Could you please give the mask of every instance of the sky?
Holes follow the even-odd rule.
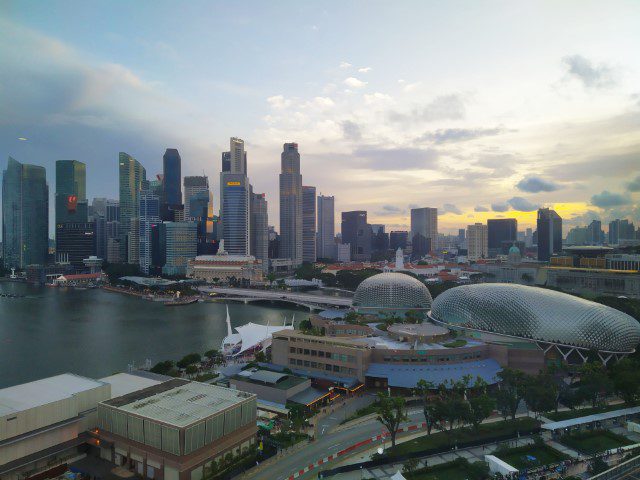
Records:
[[[386,223],[388,230],[408,228],[411,207],[438,207],[440,232],[448,232],[490,218],[517,217],[520,230],[534,225],[537,207],[551,206],[563,217],[565,229],[599,218],[640,220],[640,1],[455,1],[180,1],[60,1],[0,0],[0,164],[4,169],[8,157],[46,167],[51,193],[55,190],[55,160],[72,158],[87,163],[87,196],[118,198],[118,152],[125,151],[141,161],[151,178],[160,172],[165,148],[180,149],[183,175],[208,175],[218,209],[220,157],[233,135],[245,139],[249,176],[255,191],[268,194],[270,224],[278,225],[278,177],[282,144],[293,141],[299,144],[303,185],[316,185],[318,193],[336,196],[336,221],[343,210],[368,210],[370,223]]]

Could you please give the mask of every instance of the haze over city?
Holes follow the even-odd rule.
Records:
[[[150,176],[162,170],[162,155],[167,147],[180,149],[184,175],[206,174],[214,180],[220,170],[220,153],[227,150],[229,136],[245,139],[253,187],[273,200],[277,198],[280,151],[284,142],[298,142],[304,182],[336,198],[336,211],[368,210],[370,223],[384,223],[390,228],[408,228],[410,207],[429,205],[438,208],[440,231],[447,232],[487,218],[516,217],[521,227],[534,226],[538,206],[551,206],[563,217],[565,229],[593,218],[638,220],[640,137],[640,41],[637,34],[638,2],[616,2],[616,9],[602,2],[476,3],[290,2],[190,3],[152,2],[50,2],[45,10],[40,2],[1,1],[0,28],[0,102],[4,112],[0,137],[5,156],[47,167],[52,192],[56,159],[75,159],[87,163],[87,190],[91,198],[116,196],[118,151],[130,153],[145,165]],[[269,201],[269,217],[278,219],[278,201]],[[216,211],[218,185],[212,181]]]

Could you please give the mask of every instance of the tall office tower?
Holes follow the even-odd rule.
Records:
[[[250,187],[246,175],[239,173],[222,173],[223,182],[221,186],[221,195],[223,202],[221,208],[221,215],[223,231],[224,247],[229,254],[238,255],[249,255],[250,251]]]
[[[315,263],[316,259],[316,188],[313,186],[302,186],[302,242],[303,246],[302,251],[302,262]]]
[[[533,233],[532,228],[527,228],[525,232],[525,246],[527,247],[531,247],[533,244]]]
[[[412,258],[417,259],[421,258],[437,248],[438,229],[437,220],[437,208],[417,208],[411,209],[411,233],[410,237],[412,245]]]
[[[493,258],[500,254],[507,254],[509,249],[517,239],[517,219],[511,218],[505,219],[491,219],[487,220],[488,234],[488,253],[489,257]]]
[[[56,257],[58,261],[70,263],[75,269],[80,270],[85,266],[83,260],[91,256],[96,254],[96,247],[95,222],[64,222],[56,224]]]
[[[231,170],[231,152],[222,152],[222,162],[221,171],[224,172],[230,172]]]
[[[553,254],[558,254],[562,252],[562,219],[554,210],[547,208],[540,208],[537,214],[537,235],[538,261],[548,261]]]
[[[336,259],[335,228],[334,197],[319,195],[317,198],[317,226],[318,230],[317,237],[317,257],[324,259]]]
[[[458,235],[457,242],[458,246],[463,247],[466,245],[466,241],[465,243],[466,237],[466,233],[465,229],[458,229]]]
[[[208,177],[204,176],[186,176],[183,181],[184,189],[184,206],[185,218],[188,219],[191,217],[190,202],[193,196],[202,192],[206,192],[208,197],[209,189]],[[201,216],[201,212],[197,212],[192,216],[197,217]]]
[[[251,245],[250,252],[255,258],[262,261],[262,270],[267,273],[269,266],[269,232],[267,204],[266,198],[264,193],[259,194],[251,193],[251,204],[250,208],[251,216],[251,225],[250,229],[251,235]]]
[[[106,208],[107,204],[110,200],[104,197],[94,197],[90,206],[89,205],[88,213],[89,217],[94,217],[99,216],[106,217]]]
[[[44,265],[47,259],[48,245],[49,190],[46,180],[46,171],[44,167],[21,163],[9,157],[7,168],[3,171],[2,184],[2,231],[3,235],[2,248],[4,267],[23,269],[30,265]]]
[[[119,221],[120,215],[119,200],[108,200],[105,209],[106,251],[104,259],[109,263],[121,263],[120,240],[120,234]]]
[[[588,227],[572,227],[568,232],[566,238],[566,243],[569,245],[588,245],[588,233],[589,235]]]
[[[351,260],[356,261],[368,261],[371,257],[371,228],[367,221],[367,211],[350,211],[348,212],[342,212],[341,232],[343,244],[350,244]]]
[[[195,258],[197,254],[197,226],[195,222],[162,222],[160,235],[164,248],[164,264],[162,267],[162,273],[166,275],[175,275],[182,276],[186,274],[187,262],[191,259]]]
[[[125,263],[138,263],[137,258],[137,253],[133,254],[136,258],[129,261],[128,254],[131,251],[139,252],[138,239],[139,234],[137,228],[132,228],[131,220],[137,217],[139,196],[144,184],[147,184],[146,171],[142,165],[135,159],[124,152],[119,152],[119,224],[120,246],[120,260]],[[131,239],[132,247],[129,246],[130,237],[136,237]]]
[[[385,231],[385,225],[381,224],[371,224],[372,237],[372,251],[382,252],[386,252],[389,248],[389,235]]]
[[[292,259],[294,267],[302,263],[302,177],[300,173],[300,156],[297,143],[285,143],[283,147],[283,151],[281,155],[281,173],[279,177],[280,209],[280,253],[282,258]]]
[[[481,223],[475,223],[475,224],[467,226],[466,236],[467,246],[467,256],[469,261],[475,261],[479,259],[488,257],[488,226]]]
[[[279,235],[275,230],[275,226],[268,226],[268,238],[269,242],[268,251],[268,258],[279,258]]]
[[[625,219],[616,219],[609,223],[608,242],[609,244],[616,245],[624,243],[624,240],[628,240],[635,239],[635,228],[634,224]]]
[[[139,208],[138,212],[139,224],[139,262],[140,268],[143,273],[148,274],[152,261],[152,257],[151,236],[152,226],[157,224],[161,221],[160,216],[161,204],[160,199],[157,195],[142,192],[140,196],[139,201]]]
[[[55,206],[56,224],[67,222],[88,222],[88,208],[86,194],[86,164],[75,160],[58,160],[56,163],[56,183]]]
[[[230,171],[232,173],[242,173],[246,175],[248,174],[247,167],[247,154],[244,147],[244,141],[238,138],[232,137],[230,140],[230,149],[229,153]],[[224,155],[223,158],[224,161]]]
[[[395,251],[399,248],[404,250],[407,246],[408,242],[408,231],[391,231],[390,234],[390,246],[389,244],[390,249]]]
[[[161,217],[167,221],[174,221],[178,218],[182,217],[184,208],[182,196],[181,183],[181,158],[177,149],[167,148],[163,157],[163,178],[162,182],[163,188],[163,192],[161,200]]]
[[[602,229],[602,224],[600,220],[592,220],[592,221],[587,228],[588,229],[587,238],[587,243],[591,245],[601,245],[603,236]]]
[[[200,191],[191,195],[188,204],[184,205],[189,207],[189,217],[184,221],[192,221],[197,223],[197,251],[198,255],[210,255],[215,254],[217,247],[213,230],[214,224],[214,220],[212,206],[212,197],[210,191]]]

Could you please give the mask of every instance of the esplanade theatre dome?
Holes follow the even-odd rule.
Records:
[[[624,354],[633,352],[640,341],[640,323],[630,316],[613,308],[560,292],[541,288],[510,284],[476,284],[456,287],[443,292],[434,301],[430,315],[433,320],[448,325],[530,340],[549,345],[553,344],[583,350],[595,350],[601,353]]]
[[[370,277],[362,282],[356,290],[353,301],[353,307],[360,313],[377,313],[414,310],[428,310],[431,306],[432,298],[428,289],[423,283],[415,278],[405,274],[393,272],[385,272]]]

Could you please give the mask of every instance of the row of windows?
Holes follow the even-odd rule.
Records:
[[[353,363],[357,362],[356,361],[356,357],[352,355],[348,355],[329,352],[298,348],[290,347],[290,353],[295,354],[315,356],[323,358],[329,358],[338,361]]]
[[[342,374],[356,375],[356,369],[335,365],[326,364],[297,359],[289,359],[289,364],[293,366],[301,366],[310,368],[321,369],[329,372],[344,373]]]
[[[420,357],[414,356],[384,356],[384,362],[400,362],[411,363],[409,362],[431,363],[448,362],[466,360],[480,359],[482,355],[478,353],[476,354],[472,354],[445,356]]]
[[[334,343],[330,341],[324,339],[320,340],[315,339],[305,338],[287,337],[286,339],[290,342],[294,343],[298,342],[299,343],[319,343],[325,345],[338,345],[341,347],[347,347],[346,345]],[[366,348],[364,347],[354,345],[350,345],[349,348]]]

